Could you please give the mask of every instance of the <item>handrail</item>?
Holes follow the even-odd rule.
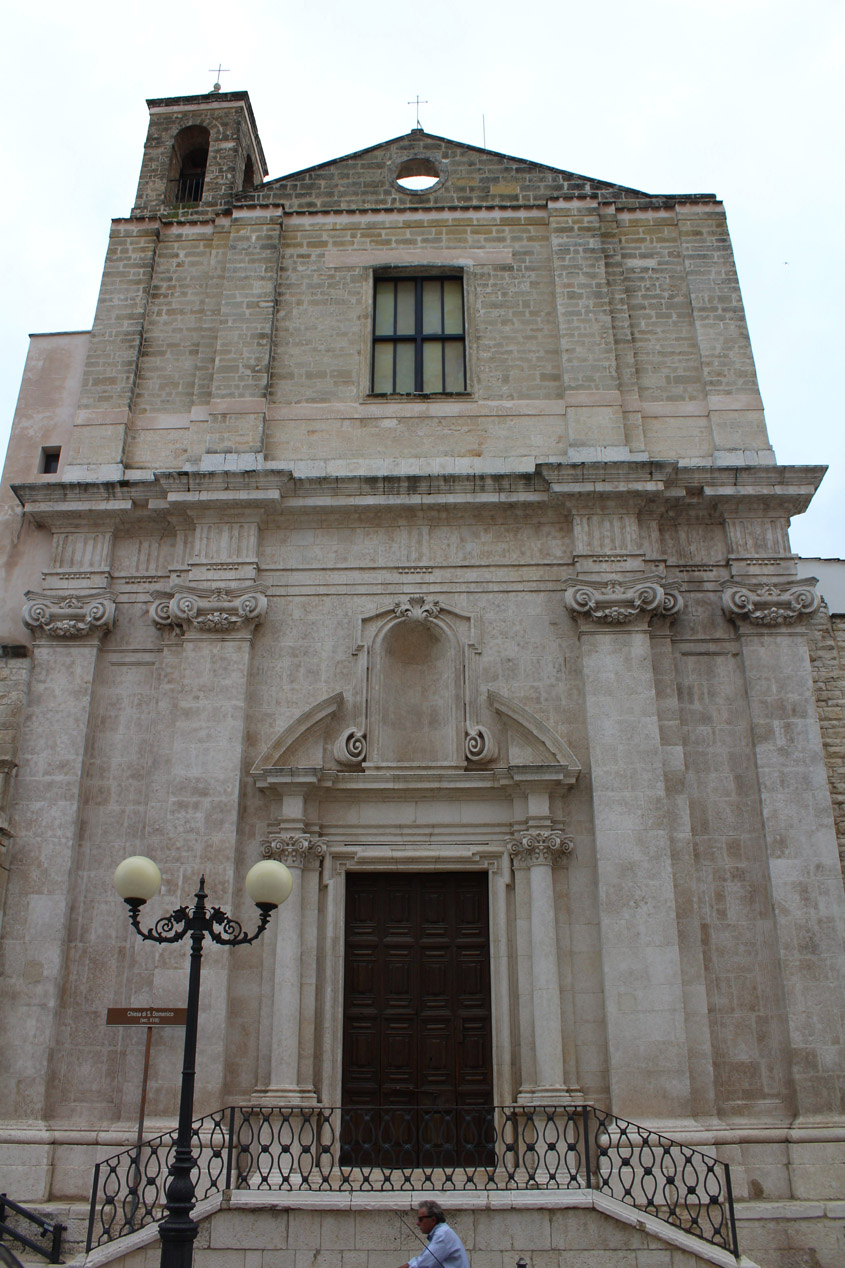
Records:
[[[6,1234],[46,1259],[53,1265],[61,1262],[61,1251],[62,1235],[67,1226],[59,1222],[51,1222],[8,1197],[4,1192],[0,1196],[0,1238]],[[28,1237],[5,1221],[7,1208],[19,1216],[42,1230],[41,1234],[42,1238],[50,1236],[50,1245],[49,1249]]]
[[[247,1106],[229,1107],[194,1121],[192,1139],[197,1202],[227,1188],[288,1192],[519,1190],[597,1190],[739,1256],[728,1165],[705,1153],[590,1105],[429,1106],[393,1107]],[[87,1250],[163,1219],[163,1196],[176,1136],[175,1129],[100,1161],[94,1170]]]

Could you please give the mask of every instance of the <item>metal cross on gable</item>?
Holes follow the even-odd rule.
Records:
[[[209,73],[215,74],[215,80],[214,89],[219,91],[221,86],[220,81],[222,74],[231,72],[228,68],[223,68],[221,63],[217,68],[209,68]]]
[[[408,101],[407,104],[415,105],[416,121],[416,128],[422,130],[422,126],[419,117],[419,104],[429,104],[426,99],[420,99],[418,94],[415,99]]]

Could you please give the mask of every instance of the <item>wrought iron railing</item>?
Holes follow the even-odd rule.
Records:
[[[195,1121],[193,1127],[194,1175],[197,1201],[228,1189],[286,1192],[313,1191],[397,1192],[484,1190],[597,1190],[738,1256],[729,1167],[710,1155],[594,1107],[513,1105],[478,1107],[231,1107]],[[162,1219],[165,1182],[175,1145],[175,1130],[125,1150],[96,1165],[92,1190],[87,1250]]]
[[[45,1219],[37,1213],[14,1201],[4,1193],[0,1195],[0,1245],[5,1237],[10,1237],[25,1247],[48,1260],[52,1264],[58,1264],[61,1258],[62,1238],[66,1226],[59,1222],[52,1222]],[[37,1230],[40,1241],[34,1241],[35,1233],[30,1237],[25,1229],[25,1225],[32,1225]]]
[[[192,204],[201,202],[203,192],[205,175],[196,176],[180,176],[177,183],[173,202],[177,204]]]

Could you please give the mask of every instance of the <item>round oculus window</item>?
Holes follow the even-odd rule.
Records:
[[[413,194],[428,193],[441,186],[445,180],[447,175],[445,167],[427,156],[419,156],[406,159],[399,163],[392,174],[394,184],[404,192]]]

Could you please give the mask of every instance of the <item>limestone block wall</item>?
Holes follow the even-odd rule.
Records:
[[[815,697],[822,737],[835,826],[840,855],[845,874],[845,618],[839,615],[831,615],[824,605],[812,622],[810,636],[810,652]]]
[[[48,566],[52,534],[26,517],[12,486],[20,481],[51,485],[62,479],[65,470],[89,340],[88,332],[32,336],[0,485],[0,569],[3,573],[0,588],[0,643],[30,643],[31,637],[20,622],[25,590],[40,583],[40,570]],[[44,447],[59,448],[59,466],[56,474],[44,474],[40,469]]]
[[[219,92],[200,96],[149,100],[150,121],[133,215],[141,217],[168,210],[173,199],[173,190],[168,188],[168,179],[173,173],[172,155],[174,138],[182,129],[199,126],[208,130],[210,140],[202,202],[204,207],[218,208],[230,202],[233,194],[243,188],[245,166],[248,158],[252,160],[255,181],[260,181],[266,173],[266,165],[248,95],[244,92]]]
[[[4,1007],[19,1023],[0,1034],[6,1078],[0,1084],[2,1120],[51,1124],[49,1189],[68,1198],[83,1190],[98,1131],[116,1148],[134,1118],[143,1051],[142,1034],[103,1026],[112,1004],[180,1004],[187,986],[184,947],[155,949],[138,941],[110,887],[114,865],[129,852],[149,853],[161,864],[165,886],[148,919],[189,899],[203,870],[211,899],[252,925],[241,881],[267,841],[301,834],[309,850],[296,867],[296,902],[278,913],[261,944],[233,952],[207,949],[197,1113],[267,1093],[340,1101],[344,869],[484,869],[489,875],[496,1099],[533,1098],[544,1083],[640,1120],[691,1124],[719,1120],[736,1163],[738,1196],[818,1196],[837,1165],[838,940],[843,900],[830,814],[800,608],[813,596],[796,582],[778,516],[819,473],[767,471],[766,514],[755,518],[762,473],[649,464],[651,498],[642,498],[643,463],[609,464],[473,480],[291,479],[281,472],[168,474],[104,487],[93,511],[70,483],[31,482],[21,493],[51,543],[41,581],[46,617],[31,619],[36,643],[11,822],[15,834],[2,938]],[[497,757],[442,777],[416,773],[410,783],[338,761],[339,733],[359,725],[369,629],[412,597],[427,598],[461,625],[475,690],[471,719],[496,737]],[[537,726],[561,737],[581,773],[546,797],[542,814],[572,840],[566,858],[519,866],[519,836],[540,802],[510,771],[537,760]],[[148,1107],[151,1131],[176,1111],[180,1033],[162,1029],[154,1037]],[[324,722],[296,735],[276,784],[259,784],[258,759],[322,701]],[[116,608],[109,627],[86,628],[73,592],[81,576]],[[822,1167],[818,1140],[788,1138],[803,1106],[834,1133]],[[505,725],[492,700],[506,699],[535,719],[534,738]],[[747,500],[726,520],[725,498]]]
[[[719,590],[686,577],[683,610],[669,630],[581,628],[566,612],[561,595],[561,560],[590,559],[603,540],[598,516],[562,517],[544,499],[507,506],[344,506],[331,514],[305,483],[297,516],[253,531],[223,532],[202,513],[190,531],[180,516],[117,535],[111,558],[112,581],[120,591],[117,622],[99,650],[74,709],[63,703],[66,752],[81,764],[65,822],[56,819],[57,850],[68,858],[67,955],[50,987],[55,1020],[44,1101],[48,1114],[83,1123],[93,1114],[120,1121],[130,1116],[141,1049],[117,1030],[102,1037],[102,1015],[112,1003],[176,1000],[183,991],[184,961],[178,948],[156,952],[131,937],[121,909],[109,899],[111,870],[126,852],[153,853],[164,867],[164,905],[187,899],[202,867],[217,902],[244,911],[238,881],[256,859],[275,812],[248,772],[275,735],[320,700],[345,693],[337,726],[354,724],[359,619],[414,586],[478,618],[481,685],[516,701],[566,738],[587,773],[560,807],[575,846],[564,875],[556,872],[559,975],[565,1052],[571,1075],[589,1099],[607,1099],[634,1118],[656,1113],[657,1104],[635,1059],[645,1040],[628,1031],[649,999],[670,1028],[673,1078],[682,1074],[677,1110],[784,1119],[792,1113],[793,1054],[764,823],[753,790],[758,780],[743,645],[724,618]],[[200,1099],[207,1109],[227,1098],[247,1099],[261,1082],[263,952],[253,949],[208,964],[210,998]],[[268,609],[247,643],[188,636],[150,620],[151,596],[176,578],[247,576],[258,567]],[[427,843],[440,853],[474,832],[455,798],[443,794],[433,803],[397,800],[369,818],[348,799],[311,799],[300,813],[332,843]],[[338,1096],[328,888],[317,889],[314,997],[305,1025],[312,1081],[330,1101]],[[515,1096],[533,1060],[533,1018],[523,1019],[517,993],[512,1002],[503,1097]],[[174,1105],[177,1037],[161,1033],[153,1056],[150,1113],[166,1115]],[[628,949],[647,897],[643,876],[654,890],[662,921],[646,921],[657,942],[638,960],[641,982],[627,952],[615,969],[606,930]],[[519,923],[530,915],[518,887],[506,891],[504,962],[517,949]],[[510,829],[501,809],[464,801],[481,837]],[[16,813],[23,828],[36,820],[36,785],[28,773]],[[632,849],[634,815],[641,814],[641,860],[630,859],[623,879],[618,832]],[[68,668],[92,648],[40,647],[44,667],[60,655]],[[618,700],[633,701],[631,740],[622,742]],[[639,895],[633,929],[622,938],[621,914],[630,895]],[[21,858],[18,884],[37,887],[33,855]],[[39,698],[55,732],[56,704],[39,676]],[[33,713],[29,742],[36,756],[48,735]],[[719,559],[726,538],[699,533]],[[108,919],[87,920],[92,904],[108,904]],[[301,762],[333,765],[330,748]],[[479,720],[495,728],[497,721],[482,702]],[[655,796],[638,811],[643,783]],[[652,717],[645,746],[643,700]],[[95,1061],[97,1081],[83,1073]]]
[[[696,882],[696,894],[709,1014],[716,1102],[724,1114],[748,1112],[756,1104],[760,1113],[789,1113],[791,1079],[784,1003],[779,982],[778,955],[764,840],[758,802],[747,793],[757,782],[739,650],[734,639],[724,638],[718,642],[681,641],[675,645],[675,661]]]
[[[617,1268],[701,1268],[708,1263],[727,1268],[735,1262],[726,1252],[702,1247],[699,1255],[693,1238],[660,1237],[656,1221],[637,1221],[633,1210],[614,1218],[588,1206],[542,1207],[536,1198],[524,1203],[508,1194],[486,1195],[440,1195],[449,1221],[462,1239],[473,1268],[513,1268],[521,1257],[533,1268],[563,1268],[573,1262]],[[295,1268],[305,1262],[317,1268],[395,1268],[424,1249],[408,1227],[413,1225],[415,1209],[404,1196],[388,1205],[356,1194],[351,1209],[331,1209],[332,1199],[321,1206],[262,1209],[254,1198],[249,1206],[238,1206],[238,1193],[231,1209],[221,1209],[202,1222],[193,1255],[200,1268]],[[161,1251],[156,1243],[115,1257],[106,1250],[94,1252],[92,1268],[111,1261],[119,1268],[154,1268]],[[768,1260],[765,1268],[788,1268],[787,1261]],[[819,1267],[828,1268],[835,1261],[824,1258]]]
[[[70,455],[71,476],[214,464],[219,455],[242,455],[252,460],[382,472],[388,463],[414,470],[531,470],[537,461],[634,455],[754,463],[772,462],[723,209],[710,195],[654,196],[418,133],[243,192],[234,176],[247,151],[260,151],[245,93],[151,102],[151,123],[134,215],[113,226]],[[373,277],[394,269],[459,274],[465,281],[467,393],[420,399],[371,397]],[[192,121],[212,131],[207,199],[193,208],[169,208],[164,193],[173,137]],[[441,173],[431,192],[414,196],[396,185],[395,176],[410,155]]]
[[[2,924],[11,854],[11,835],[9,827],[9,813],[14,775],[16,769],[21,725],[26,703],[31,664],[25,644],[5,644],[0,647],[0,931]]]

